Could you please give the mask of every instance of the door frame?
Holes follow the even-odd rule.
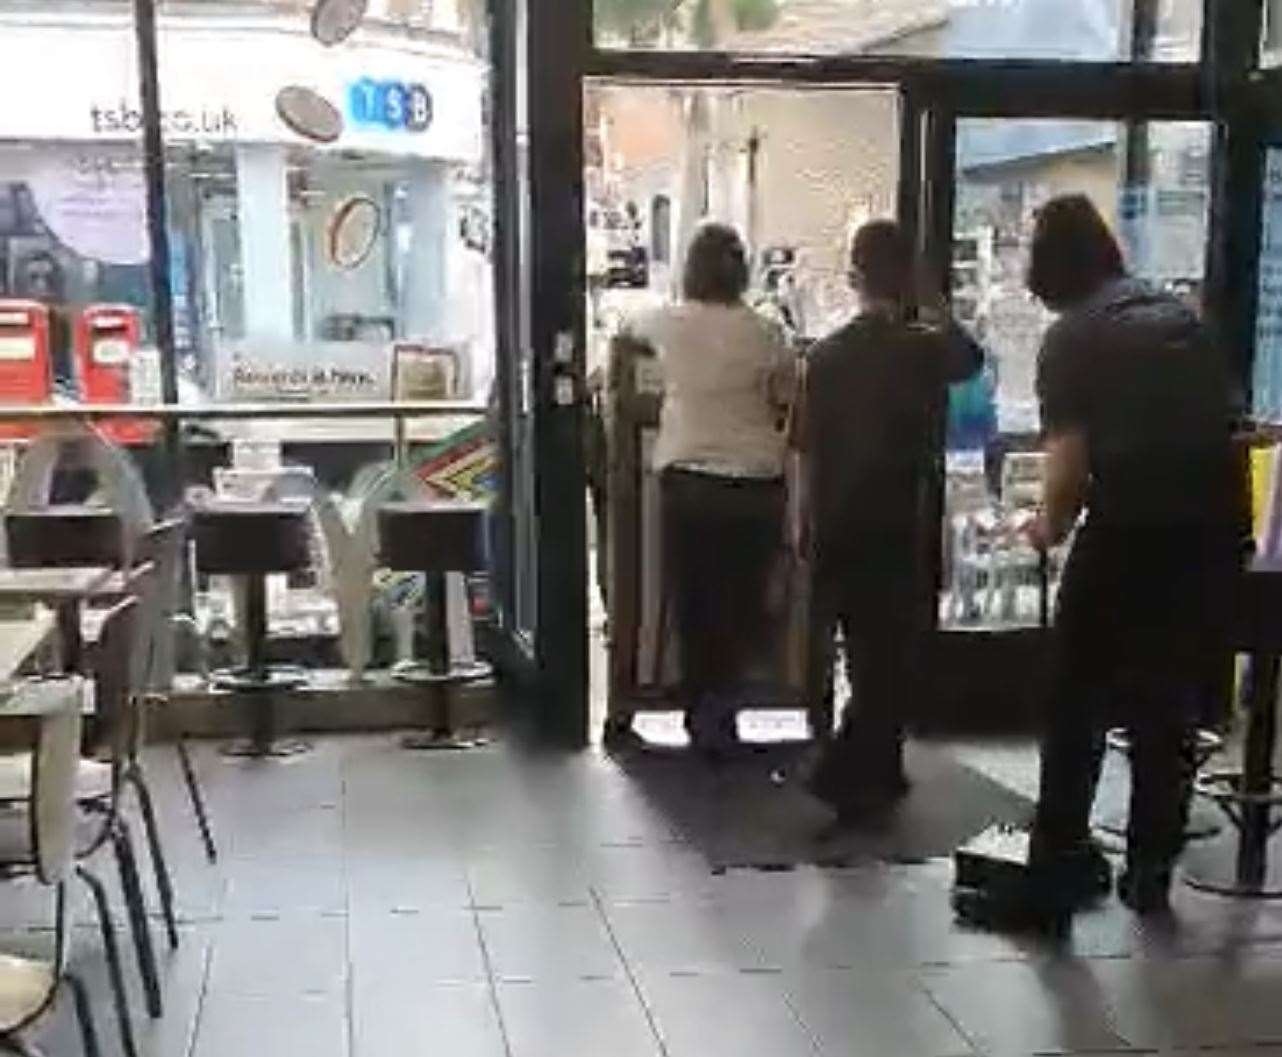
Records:
[[[1214,120],[1218,129],[1206,295],[1228,341],[1240,351],[1244,385],[1249,385],[1256,253],[1258,248],[1260,131],[1254,98],[1263,0],[1204,1],[1202,62],[1184,63],[985,60],[604,50],[593,46],[592,0],[490,0],[494,86],[494,141],[501,441],[508,451],[516,358],[511,317],[519,297],[530,303],[538,574],[538,621],[533,643],[507,633],[500,648],[512,671],[535,691],[538,726],[559,740],[582,746],[588,739],[586,491],[581,440],[584,415],[584,293],[583,88],[587,79],[719,84],[753,82],[780,85],[899,85],[903,102],[902,159],[921,175],[925,195],[901,182],[900,213],[932,267],[945,277],[951,267],[953,139],[957,117],[1085,117],[1103,119]],[[519,86],[529,104],[529,185],[532,224],[529,287],[516,283],[511,226],[517,157],[512,120]],[[512,468],[504,467],[500,523],[511,527]],[[515,574],[510,538],[499,547],[498,565],[509,586]],[[517,70],[517,7],[527,11],[522,31],[528,62]],[[1137,27],[1152,0],[1132,0]]]
[[[586,3],[531,0],[489,0],[491,63],[491,151],[494,163],[497,371],[496,434],[503,457],[494,537],[500,624],[493,648],[500,667],[519,691],[513,697],[537,735],[574,747],[586,745],[588,732],[587,605],[587,545],[583,450],[584,384],[582,225],[583,135],[580,97],[590,9]],[[534,535],[534,628],[525,628],[515,611],[518,583],[524,576],[518,535]],[[525,439],[515,431],[527,411],[532,421],[532,480],[517,480],[525,470],[510,456]],[[531,509],[522,509],[521,489],[530,489]]]

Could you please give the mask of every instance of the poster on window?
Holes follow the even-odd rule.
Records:
[[[51,233],[68,248],[86,259],[113,265],[142,265],[150,258],[146,218],[146,190],[141,158],[132,147],[100,145],[81,147],[44,147],[27,161],[26,182],[37,214]]]

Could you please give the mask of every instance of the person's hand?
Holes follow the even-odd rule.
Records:
[[[1030,544],[1037,550],[1044,553],[1059,543],[1058,534],[1044,512],[1039,512],[1023,526],[1024,533]]]

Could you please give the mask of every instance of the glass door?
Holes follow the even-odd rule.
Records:
[[[949,394],[939,621],[944,631],[999,631],[1038,626],[1052,607],[1063,553],[1051,554],[1044,588],[1038,556],[1023,539],[1020,522],[1041,502],[1037,373],[1040,344],[1054,316],[1026,291],[1025,275],[1036,210],[1051,198],[1068,194],[1086,195],[1117,232],[1131,273],[1179,296],[1203,314],[1209,237],[1214,126],[1206,121],[1126,121],[1056,118],[961,117],[955,121],[951,161],[954,174],[949,260],[954,313],[985,346],[988,356],[983,376]]]
[[[599,464],[590,468],[592,562],[590,657],[597,730],[607,706],[614,720],[646,711],[669,712],[681,706],[673,627],[664,600],[659,475],[651,463],[659,426],[662,371],[648,348],[615,341],[644,316],[681,298],[682,257],[699,223],[726,223],[740,233],[752,258],[747,302],[780,327],[801,356],[808,345],[844,325],[859,307],[849,281],[849,250],[855,230],[869,220],[896,216],[915,231],[921,196],[919,130],[921,119],[907,92],[893,84],[806,84],[752,81],[694,84],[673,80],[589,79],[584,92],[585,171],[586,346],[590,388],[598,397]],[[788,677],[765,659],[754,676],[762,688],[762,703],[791,701]]]

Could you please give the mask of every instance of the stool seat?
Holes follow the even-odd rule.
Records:
[[[35,510],[12,512],[4,516],[10,566],[17,568],[99,566],[119,567],[124,558],[124,526],[118,514],[108,509],[78,505],[55,505]]]
[[[199,508],[193,512],[192,529],[196,545],[197,569],[203,573],[229,575],[262,575],[300,571],[308,568],[311,563],[307,506],[297,503],[214,502]]]
[[[486,562],[484,533],[487,504],[476,502],[450,502],[420,500],[383,503],[377,509],[380,564],[395,571],[432,572],[472,572],[485,570]]]

